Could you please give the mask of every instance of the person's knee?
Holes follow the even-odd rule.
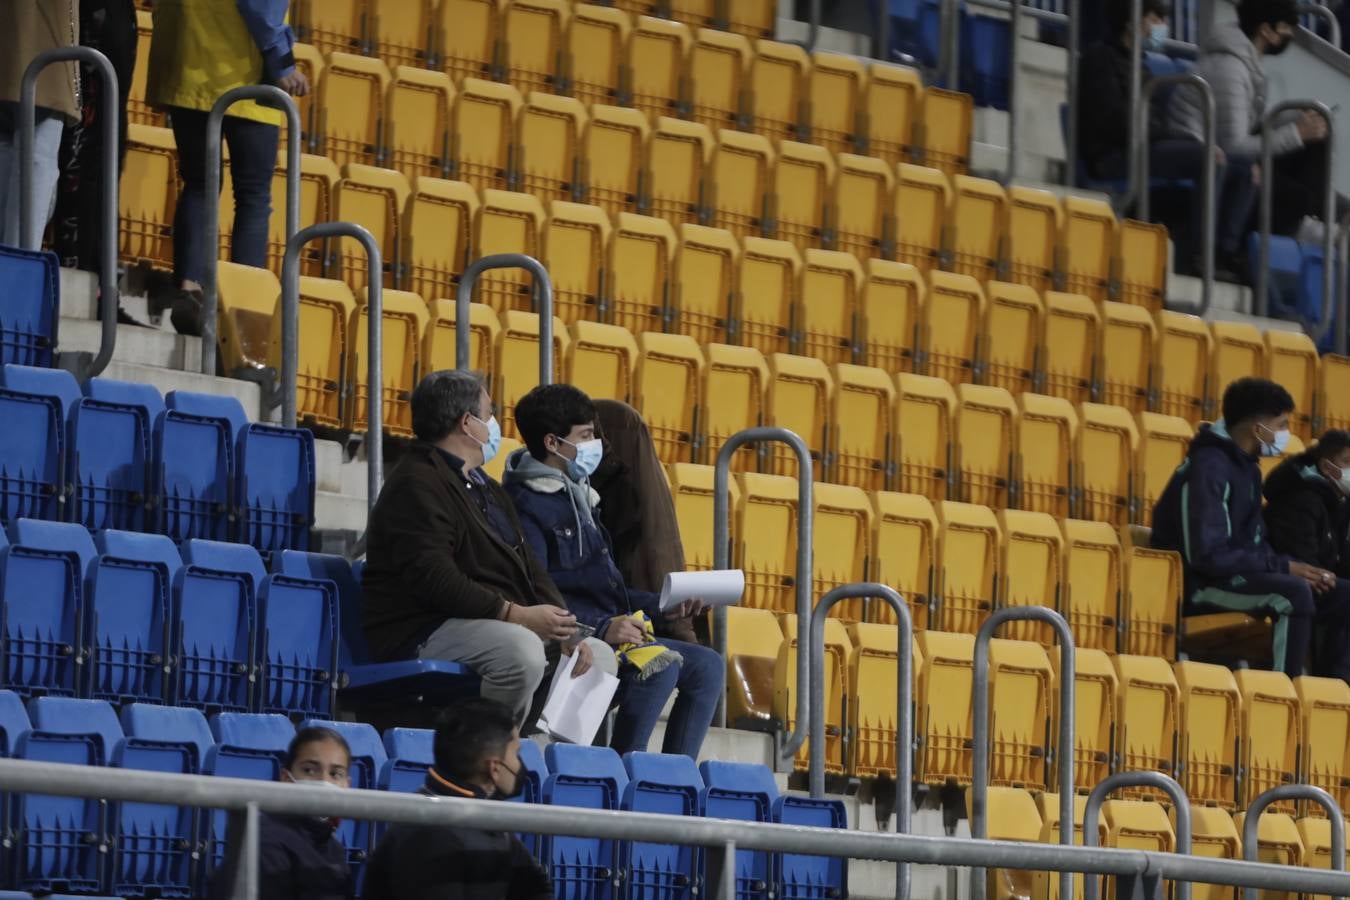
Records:
[[[698,645],[689,645],[681,650],[684,660],[683,667],[686,683],[696,689],[710,691],[719,691],[723,688],[725,680],[725,669],[722,663],[722,657],[714,650]]]
[[[500,680],[521,683],[527,691],[532,692],[542,680],[547,668],[547,661],[544,644],[538,636],[524,627],[516,627],[501,642],[492,665]]]
[[[1311,617],[1316,612],[1316,602],[1310,585],[1302,578],[1295,576],[1290,576],[1284,579],[1285,583],[1280,586],[1279,592],[1290,604],[1291,609],[1289,614],[1295,616]]]
[[[592,637],[585,639],[584,643],[591,650],[592,658],[592,667],[608,674],[618,676],[618,661],[613,648],[601,640]]]

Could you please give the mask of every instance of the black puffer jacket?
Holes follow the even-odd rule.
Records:
[[[1340,577],[1350,577],[1350,546],[1347,542],[1350,523],[1350,504],[1340,490],[1317,471],[1315,461],[1309,452],[1286,459],[1266,479],[1263,489],[1267,502],[1264,515],[1271,545],[1278,551],[1300,561],[1333,571]]]
[[[334,835],[334,828],[326,822],[308,817],[277,816],[260,814],[258,889],[260,900],[352,900],[355,895],[354,881],[348,865],[346,850]],[[226,900],[232,898],[239,846],[233,835],[229,835],[224,863],[211,879],[209,900]]]

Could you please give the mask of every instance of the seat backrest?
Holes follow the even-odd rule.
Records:
[[[22,698],[11,690],[0,690],[0,756],[8,757],[14,752],[19,737],[31,729],[31,724]]]
[[[628,778],[620,758],[612,749],[553,743],[545,750],[545,760],[550,773],[543,784],[543,801],[550,804],[609,810],[619,809]],[[555,885],[569,893],[606,876],[618,863],[619,841],[604,839],[555,836],[548,840],[548,861]]]
[[[155,434],[157,471],[155,475],[158,530],[178,541],[196,538],[223,540],[229,537],[231,524],[232,486],[236,465],[234,452],[238,430],[246,424],[242,409],[233,398],[219,398],[233,402],[216,403],[213,396],[170,392],[166,399],[167,411],[157,424]]]
[[[248,418],[240,401],[232,396],[219,395],[175,390],[165,395],[165,404],[167,409],[195,416],[220,419],[229,423],[233,438],[237,439],[240,432],[247,426]]]
[[[778,797],[778,789],[772,775],[766,767],[754,764],[705,760],[699,767],[705,786],[700,798],[703,816],[753,822],[771,822],[773,813],[773,803]],[[738,891],[752,891],[757,887],[762,891],[772,880],[772,856],[767,852],[738,850],[736,861]]]
[[[636,752],[624,754],[624,764],[630,779],[624,792],[622,809],[674,815],[699,815],[699,793],[704,785],[693,760],[686,756]],[[636,887],[656,888],[694,883],[698,877],[697,862],[701,854],[698,848],[633,841],[626,850],[630,882]]]
[[[384,739],[387,762],[379,777],[379,787],[384,790],[403,792],[415,792],[421,788],[426,778],[426,770],[434,764],[433,746],[434,742],[434,732],[428,729],[419,729],[395,727],[385,732]]]
[[[182,563],[173,541],[165,536],[108,530],[98,533],[97,544],[101,554],[91,570],[87,620],[91,647],[86,664],[90,696],[115,702],[138,700],[154,702],[164,700],[165,659],[169,655],[165,643],[166,627],[171,619],[173,588]]]
[[[362,588],[359,580],[354,576],[351,564],[342,556],[293,550],[283,550],[272,556],[272,567],[274,572],[299,578],[330,581],[336,586],[340,635],[339,659],[342,665],[361,665],[371,661],[361,622]]]
[[[257,662],[254,642],[257,591],[266,575],[256,552],[247,546],[195,540],[184,542],[184,567],[176,583],[176,630],[173,649],[178,660],[172,694],[175,703],[211,710],[242,711],[250,707]]]
[[[83,700],[66,697],[47,696],[33,699],[28,703],[28,711],[33,731],[56,735],[88,735],[95,739],[98,749],[98,764],[107,765],[111,759],[114,748],[124,735],[116,713],[110,703],[97,700]]]
[[[167,744],[187,747],[191,751],[192,765],[188,772],[194,774],[201,771],[209,751],[215,744],[215,738],[206,719],[199,710],[186,708],[143,703],[134,703],[123,707],[120,719],[127,740],[142,744]]]
[[[82,396],[79,386],[72,374],[65,370],[6,363],[0,367],[0,388],[13,392],[54,398],[60,403],[63,423],[67,421]]]
[[[261,668],[254,707],[259,711],[326,717],[332,714],[334,697],[337,684],[338,603],[336,586],[329,580],[300,579],[284,575],[273,575],[265,578],[257,596],[258,658]],[[376,766],[369,775],[372,780],[378,770]]]
[[[0,345],[0,364],[18,364],[45,368],[52,364],[59,310],[59,264],[56,256],[50,252],[30,251],[4,245],[0,250],[0,282],[6,285],[6,301],[0,313],[0,330],[5,336]]]
[[[848,896],[848,861],[837,857],[814,856],[803,854],[784,853],[777,856],[775,882],[781,885],[782,896],[789,897],[802,895]],[[773,806],[773,821],[781,824],[808,827],[848,829],[847,811],[842,800],[833,799],[817,799],[792,795],[777,797]]]
[[[1246,775],[1239,804],[1249,804],[1264,791],[1293,780],[1299,754],[1298,697],[1291,680],[1281,671],[1240,670],[1234,674],[1242,698],[1240,764]],[[1295,813],[1295,806],[1287,801],[1278,801],[1270,806],[1273,811]]]
[[[1187,796],[1231,810],[1236,801],[1238,727],[1242,699],[1232,673],[1224,666],[1187,661],[1174,664],[1180,693],[1180,726],[1178,730],[1184,786]]]
[[[1117,720],[1117,751],[1124,770],[1158,770],[1170,774],[1175,766],[1174,752],[1179,710],[1179,688],[1170,664],[1159,658],[1119,654],[1114,660],[1119,686]],[[1123,792],[1127,796],[1141,796],[1140,789],[1129,789]]]
[[[313,432],[305,428],[294,429],[255,423],[245,430],[239,448],[239,474],[236,480],[236,503],[239,530],[238,538],[264,552],[285,549],[308,550],[310,528],[314,525],[317,478]]]
[[[0,550],[0,576],[5,596],[3,624],[7,646],[4,662],[3,684],[25,696],[49,693],[74,695],[77,691],[75,662],[83,645],[79,616],[84,604],[86,574],[94,556],[93,543],[81,525],[19,519],[12,528],[13,545]]]

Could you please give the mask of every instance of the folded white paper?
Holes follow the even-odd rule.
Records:
[[[690,599],[700,598],[706,607],[736,605],[743,594],[745,586],[744,571],[737,569],[671,573],[666,576],[660,596],[660,611],[665,612]]]
[[[607,713],[612,699],[619,685],[618,678],[594,666],[581,676],[573,679],[572,674],[577,658],[575,651],[572,655],[561,658],[555,670],[547,701],[538,723],[539,729],[557,740],[578,744],[588,745],[592,743]]]

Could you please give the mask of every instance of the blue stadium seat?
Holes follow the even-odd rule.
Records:
[[[0,420],[7,424],[0,432],[0,521],[7,525],[22,517],[57,520],[63,517],[67,489],[68,413],[80,399],[79,386],[70,372],[9,364],[0,367]]]
[[[106,701],[47,696],[31,699],[27,706],[32,731],[52,735],[79,735],[92,736],[97,746],[101,765],[106,765],[118,743],[123,739],[124,733],[114,707]]]
[[[135,703],[124,707],[121,714],[121,724],[127,740],[142,746],[166,745],[185,748],[189,751],[190,761],[189,774],[201,774],[209,751],[215,744],[215,738],[209,724],[200,711],[191,708]]]
[[[85,396],[71,415],[71,448],[70,477],[73,489],[66,517],[91,529],[114,528],[137,531],[145,530],[154,523],[151,507],[154,426],[165,408],[158,391],[152,385],[93,378],[85,386]]]
[[[199,402],[196,398],[214,401],[225,398],[174,391],[165,396],[166,411],[155,426],[155,473],[157,529],[179,542],[195,538],[229,540],[233,497],[235,428],[230,418],[195,411],[214,409],[212,402]]]
[[[379,777],[387,762],[387,755],[379,733],[369,724],[363,723],[317,720],[308,720],[301,723],[301,728],[317,727],[330,729],[338,733],[347,741],[352,755],[349,770],[350,787],[360,789],[377,790]],[[343,819],[336,833],[348,851],[348,862],[356,880],[359,893],[368,854],[373,849],[374,823],[367,820]]]
[[[175,588],[175,615],[171,634],[177,665],[174,672],[173,703],[214,711],[244,712],[252,707],[252,680],[256,672],[255,622],[257,586],[265,574],[255,551],[246,546],[194,539],[183,543],[183,564]]]
[[[277,781],[284,764],[286,751],[294,735],[294,727],[285,716],[222,712],[210,717],[210,725],[216,744],[208,750],[202,774],[264,781]],[[215,810],[206,818],[206,869],[214,871],[224,857],[227,815],[223,810]]]
[[[240,433],[235,502],[237,521],[237,539],[266,552],[288,549],[307,550],[314,521],[315,494],[317,481],[313,433],[306,429],[291,429],[262,424],[252,424]]]
[[[1298,318],[1303,293],[1304,257],[1309,248],[1302,247],[1294,238],[1280,235],[1271,235],[1269,250],[1268,309],[1271,317],[1293,319]],[[1247,240],[1247,256],[1251,281],[1254,286],[1257,282],[1260,259],[1260,237],[1258,232],[1251,232]],[[1321,252],[1317,247],[1317,260],[1311,267],[1317,270],[1317,282],[1316,295],[1318,299],[1316,318],[1320,318],[1320,270]]]
[[[336,585],[339,608],[338,620],[340,628],[339,667],[342,674],[340,695],[345,701],[406,701],[411,697],[422,697],[424,702],[433,706],[441,706],[458,697],[478,694],[480,683],[478,678],[467,666],[451,662],[412,660],[378,663],[372,661],[362,628],[361,585],[352,565],[339,556],[290,550],[273,554],[272,571],[301,578],[329,580]]]
[[[513,800],[523,803],[543,803],[543,784],[549,774],[543,751],[538,743],[528,738],[522,738],[519,747],[519,756],[523,780],[522,793]],[[547,836],[530,833],[519,833],[519,838],[533,856],[539,857],[541,848],[546,846]]]
[[[261,713],[275,712],[325,718],[331,716],[337,679],[337,652],[338,614],[336,588],[331,581],[298,578],[284,575],[270,575],[263,580],[257,603],[259,675],[257,708]]]
[[[778,797],[777,785],[771,772],[762,765],[706,760],[699,767],[705,786],[699,800],[703,816],[753,822],[772,822],[773,801]],[[768,852],[738,850],[736,862],[737,892],[740,897],[760,896],[770,889],[774,878],[774,861]]]
[[[426,779],[426,772],[434,763],[434,731],[427,729],[403,728],[395,727],[385,732],[384,739],[387,761],[379,776],[379,788],[383,790],[410,793],[420,790]]]
[[[699,796],[704,786],[694,761],[683,755],[630,752],[623,759],[629,779],[622,801],[623,810],[690,816],[699,815]],[[698,847],[631,842],[625,845],[623,859],[629,885],[639,896],[668,897],[682,896],[696,885],[702,871],[702,854]]]
[[[550,774],[544,781],[543,796],[547,804],[606,810],[618,810],[628,778],[619,756],[612,749],[555,743],[546,747],[545,758]],[[557,896],[608,898],[615,895],[620,877],[618,850],[619,841],[565,836],[554,836],[546,842],[545,865],[549,868]]]
[[[166,667],[169,657],[168,628],[172,618],[173,586],[182,564],[176,546],[166,536],[111,530],[97,533],[95,540],[100,555],[91,568],[85,620],[90,655],[85,663],[87,678],[86,696],[118,702],[164,702],[166,695]]]
[[[967,15],[963,13],[961,18],[962,36],[962,89],[970,92],[976,105],[1007,111],[1009,100],[1009,75],[1011,67],[1009,20],[982,15]]]
[[[31,729],[31,725],[26,708],[21,697],[13,691],[0,690],[0,757],[10,757],[20,736]],[[4,810],[0,808],[0,816]]]
[[[53,364],[59,318],[59,265],[57,257],[51,252],[29,251],[0,244],[0,363],[14,363],[33,366],[49,367]]]
[[[1294,313],[1283,316],[1292,319],[1301,318],[1314,323],[1321,323],[1323,311],[1323,247],[1314,245],[1301,245],[1301,265],[1298,275],[1298,284]],[[1335,319],[1336,309],[1333,303],[1331,325],[1317,347],[1320,353],[1333,353],[1337,326]],[[1271,315],[1279,315],[1272,304]],[[1275,274],[1272,270],[1272,283]]]
[[[784,900],[813,900],[848,896],[847,881],[848,860],[835,857],[825,857],[786,853],[778,855],[775,881],[779,886],[778,896]],[[847,814],[842,801],[795,796],[780,796],[773,803],[773,821],[781,824],[812,827],[847,829]]]
[[[96,552],[92,540],[82,526],[20,518],[11,528],[12,544],[0,549],[0,593],[4,600],[0,615],[0,676],[4,686],[26,697],[47,694],[74,695],[79,687],[77,662],[84,648],[79,625],[84,601],[85,578]]]

